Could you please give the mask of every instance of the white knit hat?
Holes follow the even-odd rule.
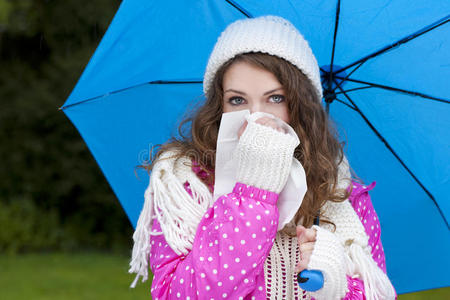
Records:
[[[300,32],[287,20],[278,16],[260,16],[262,17],[241,19],[229,24],[219,37],[209,58],[204,76],[203,85],[203,90],[205,94],[210,90],[215,74],[220,66],[238,54],[250,52],[263,52],[283,58],[299,68],[311,81],[321,101],[322,97],[322,89],[319,68],[317,61],[308,43]]]

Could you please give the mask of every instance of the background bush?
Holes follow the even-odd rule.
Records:
[[[100,170],[74,126],[59,108],[64,103],[96,48],[120,4],[119,0],[63,0],[0,0],[0,252],[11,253],[50,250],[72,250],[89,248],[125,252],[131,245],[132,227]]]

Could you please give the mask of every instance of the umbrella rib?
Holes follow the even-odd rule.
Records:
[[[107,97],[107,96],[128,90],[134,88],[148,84],[195,84],[202,83],[202,81],[200,80],[178,80],[180,81],[174,80],[155,80],[157,81],[153,81],[140,84],[121,89],[111,92],[106,93],[102,95],[93,97],[83,100],[64,106],[57,108],[60,110],[66,109],[74,106],[88,102],[101,98]]]
[[[450,227],[439,205],[432,194],[428,190],[416,176],[412,172],[406,165],[404,162],[394,150],[386,140],[378,131],[362,112],[358,107],[341,87],[338,82],[334,80],[335,84],[337,84],[344,95],[353,105],[358,113],[377,136],[397,159],[406,170],[419,185],[431,199],[434,203],[445,223],[450,230]]]
[[[354,107],[345,102],[344,101],[337,98],[334,100],[337,101],[345,105],[351,109],[356,111],[358,110]]]
[[[227,2],[231,5],[238,10],[247,17],[249,18],[253,18],[253,16],[246,10],[241,6],[239,5],[234,1],[230,0],[226,0],[226,2]]]
[[[365,84],[374,87],[389,90],[404,93],[415,96],[419,96],[420,97],[445,103],[450,104],[450,100],[435,97],[424,94],[419,92],[411,91],[403,89],[393,87],[374,83],[372,83],[360,80],[347,78],[346,80],[352,82]],[[341,79],[345,78],[340,76],[335,76],[335,78]]]
[[[345,78],[341,81],[344,82],[357,70],[366,62],[364,61],[362,62],[348,74],[345,77]],[[335,86],[332,90],[333,94],[335,91],[335,90],[339,87]]]
[[[450,15],[447,15],[439,20],[421,29],[416,32],[405,37],[387,46],[352,63],[341,69],[333,72],[335,73],[340,72],[345,70],[359,63],[363,62],[387,52],[390,50],[397,48],[401,45],[406,43],[428,32],[441,26],[450,21]]]
[[[365,87],[360,87],[351,89],[345,90],[345,92],[349,92],[358,90],[371,88],[374,86],[363,86]],[[341,94],[344,92],[335,92],[335,95]]]
[[[337,3],[335,19],[335,25],[333,38],[333,42],[332,49],[330,66],[329,77],[329,81],[331,82],[333,74],[333,67],[335,51],[336,42],[338,27],[339,23],[340,11],[340,0],[338,0]]]

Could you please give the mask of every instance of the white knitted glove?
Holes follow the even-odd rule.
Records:
[[[294,151],[299,143],[297,138],[289,134],[280,132],[270,127],[256,123],[254,118],[248,118],[248,123],[247,127],[241,136],[235,151],[235,155],[238,161],[237,181],[276,193],[280,193],[287,181],[291,169]]]
[[[308,270],[317,270],[322,271],[324,278],[324,284],[322,288],[315,292],[311,292],[311,296],[318,300],[323,299],[329,300],[334,299],[343,299],[348,291],[346,274],[345,255],[346,255],[342,244],[335,234],[316,225],[311,226],[316,230],[316,240],[312,254],[308,266]]]

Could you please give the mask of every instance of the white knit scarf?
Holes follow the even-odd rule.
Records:
[[[191,169],[192,164],[189,158],[183,156],[177,160],[173,157],[179,153],[175,151],[165,151],[154,165],[148,186],[144,194],[144,204],[133,237],[134,243],[130,265],[129,273],[137,273],[136,278],[130,286],[134,288],[140,276],[142,276],[142,283],[148,279],[148,260],[151,247],[150,236],[164,234],[166,240],[173,251],[179,255],[188,253],[191,249],[197,228],[204,214],[213,203],[213,195],[206,186]],[[367,299],[393,299],[394,291],[390,281],[372,258],[367,236],[363,226],[349,201],[338,203],[328,201],[324,208],[327,218],[336,225],[336,234],[343,244],[348,255],[346,264],[348,268],[346,274],[360,276],[364,282],[365,290]],[[346,188],[350,182],[350,174],[348,161],[345,156],[338,169],[338,188]],[[151,231],[153,221],[156,217],[160,223],[162,232]],[[193,197],[185,190],[184,185],[186,181],[190,184]],[[330,225],[320,225],[325,228]]]

